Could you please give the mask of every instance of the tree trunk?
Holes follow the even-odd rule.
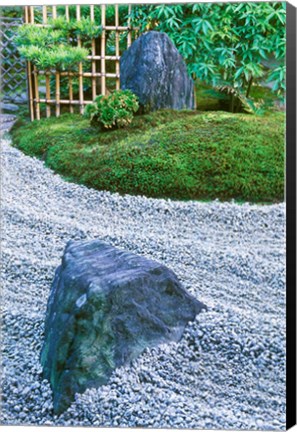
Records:
[[[231,94],[230,105],[230,112],[234,113],[234,109],[235,101],[234,94]]]
[[[236,107],[235,112],[238,113],[240,109],[242,104],[241,105],[241,101],[239,97],[237,97],[236,103]]]
[[[248,99],[250,92],[253,80],[253,78],[252,76],[249,80],[247,89],[246,94],[246,96]]]

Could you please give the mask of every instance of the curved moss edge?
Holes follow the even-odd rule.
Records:
[[[267,113],[264,117],[245,114],[233,114],[225,112],[206,112],[161,110],[152,113],[135,117],[130,127],[107,132],[101,132],[89,126],[89,121],[78,115],[65,114],[59,118],[52,118],[21,125],[17,123],[12,131],[13,144],[30,156],[36,156],[43,159],[46,165],[69,180],[93,188],[122,194],[139,195],[155,198],[169,198],[175,200],[215,200],[272,204],[284,201],[284,191],[285,115],[280,112]]]

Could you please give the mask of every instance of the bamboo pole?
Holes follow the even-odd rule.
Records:
[[[80,101],[78,100],[74,100],[70,101],[69,99],[59,99],[59,101],[60,105],[65,104],[79,105],[80,103]],[[44,103],[47,101],[48,104],[52,104],[55,105],[56,103],[56,99],[51,99],[47,100],[47,99],[42,98],[38,100],[41,102],[39,103]],[[84,100],[84,105],[91,104],[94,102],[90,100],[88,101]],[[35,102],[35,98],[33,101]]]
[[[34,6],[30,6],[30,21],[33,25],[34,23]]]
[[[106,33],[105,29],[106,23],[106,7],[105,5],[101,5],[101,22],[102,26],[101,43],[101,94],[104,95],[106,94],[106,75],[105,77],[106,71],[105,48],[105,43]]]
[[[46,108],[46,117],[50,117],[51,115],[51,108],[49,104],[48,105],[48,100],[50,100],[50,76],[48,72],[46,75]]]
[[[130,16],[132,8],[131,10],[131,4],[129,4],[128,9],[129,18],[128,19],[128,31],[127,44],[127,48],[129,48],[131,46],[132,42],[131,24],[131,20]]]
[[[84,97],[83,92],[83,73],[82,62],[80,62],[78,67],[79,79],[79,92],[80,110],[80,114],[83,114],[84,106],[83,101]],[[76,7],[77,22],[81,20],[81,14],[80,7],[78,4]],[[78,47],[81,47],[81,39],[79,35],[77,38],[77,43]]]
[[[41,28],[48,27],[52,27],[48,24],[46,24],[40,23],[41,24],[38,23],[34,23],[36,27],[43,27]]]
[[[40,120],[40,109],[39,92],[38,76],[38,72],[36,67],[34,64],[33,69],[34,78],[35,92],[35,97],[36,119],[39,120]]]
[[[113,31],[115,30],[124,31],[129,29],[131,27],[127,26],[119,26],[113,25],[115,26],[105,26],[105,30],[109,30]]]
[[[119,6],[117,5],[115,5],[115,25],[117,29],[116,31],[115,44],[115,51],[116,57],[119,58],[120,54],[119,47],[119,33],[118,29],[119,25]],[[117,58],[116,63],[116,76],[117,74],[116,81],[116,90],[119,90],[120,88],[120,64],[118,59]]]
[[[32,81],[32,77],[31,62],[27,61],[26,62],[26,67],[27,83],[28,101],[30,116],[32,122],[34,119],[33,94]],[[24,21],[27,25],[29,22],[29,6],[25,6],[24,9]]]
[[[47,22],[47,6],[43,6],[43,24],[46,24]]]
[[[33,68],[31,65],[31,80],[33,89],[32,90],[32,96],[35,97],[35,107],[33,102],[33,115],[38,120],[40,119],[40,115],[39,96],[38,80],[36,68],[33,64]],[[34,23],[34,6],[30,6],[30,21],[33,25]],[[35,114],[34,111],[34,107],[35,109]]]
[[[101,56],[95,55],[88,55],[86,58],[89,60],[101,60],[102,58]],[[105,56],[105,59],[108,60],[120,60],[120,55],[118,56]]]
[[[47,100],[50,100],[50,77],[48,73],[47,73],[45,77],[46,91],[46,116],[47,118],[51,117],[51,108],[49,104],[48,105]],[[47,22],[47,7],[45,4],[43,7],[43,24],[46,24]]]
[[[25,11],[24,9],[25,15],[25,22],[26,24],[29,23],[29,10],[28,12],[29,7],[27,6],[25,6]]]
[[[60,72],[60,76],[77,76],[77,73],[75,72],[70,72],[66,71],[64,72]],[[81,74],[83,78],[84,77],[92,78],[93,75],[92,72],[84,72]],[[117,74],[115,73],[106,73],[105,76],[108,77],[112,78],[116,78]],[[102,75],[100,72],[96,72],[95,77],[102,77]],[[46,72],[44,71],[38,71],[39,75],[46,75]],[[55,70],[51,73],[55,74]]]
[[[59,117],[60,115],[60,73],[58,72],[56,72],[56,117]]]
[[[29,98],[30,116],[32,122],[34,119],[34,108],[33,95],[32,76],[32,67],[31,62],[28,61],[27,64],[27,68],[28,74],[27,72],[28,82]]]
[[[68,76],[68,80],[69,92],[69,99],[70,101],[73,100],[73,91],[72,78],[69,74]],[[65,14],[67,22],[69,22],[70,18],[69,11],[69,7],[67,4],[65,7]],[[69,108],[70,113],[72,113],[74,112],[72,104],[70,104],[70,110]],[[69,35],[68,38],[68,43],[70,43],[69,39]]]
[[[56,112],[56,117],[59,117],[60,115],[60,72],[56,71],[56,107],[55,114]],[[52,18],[55,19],[57,18],[57,7],[53,5],[52,8]]]
[[[105,30],[112,31],[116,31],[114,30],[118,29],[118,31],[127,31],[132,27],[124,26],[117,26],[119,27],[113,26],[107,26],[106,25]],[[43,24],[35,23],[35,26],[38,27],[50,27],[50,25],[48,24]],[[133,27],[133,30],[139,30],[139,27]]]
[[[92,99],[94,100],[96,97],[96,75],[95,77],[96,71],[96,61],[94,57],[96,56],[95,38],[92,38],[91,46],[92,60]],[[90,18],[93,23],[95,19],[94,12],[94,5],[90,5]]]
[[[70,113],[73,113],[74,112],[73,107],[71,103],[73,100],[73,92],[72,77],[73,76],[69,75],[69,92],[70,108]]]

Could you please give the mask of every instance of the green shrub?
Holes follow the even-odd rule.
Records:
[[[98,96],[93,103],[88,105],[85,110],[85,114],[90,120],[92,126],[96,126],[102,129],[112,129],[125,127],[132,122],[134,113],[138,110],[139,106],[137,96],[133,94],[130,90],[118,90],[107,96]]]

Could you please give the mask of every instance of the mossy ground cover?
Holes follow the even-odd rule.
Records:
[[[280,112],[271,112],[263,116],[222,112],[207,112],[162,110],[151,114],[136,117],[130,127],[108,132],[100,132],[90,126],[88,120],[78,115],[65,114],[58,118],[52,118],[26,124],[21,127],[15,127],[12,132],[14,144],[29,155],[42,158],[48,166],[68,179],[97,189],[115,192],[184,200],[190,199],[205,200],[218,199],[269,203],[282,201],[284,197],[284,114]]]

